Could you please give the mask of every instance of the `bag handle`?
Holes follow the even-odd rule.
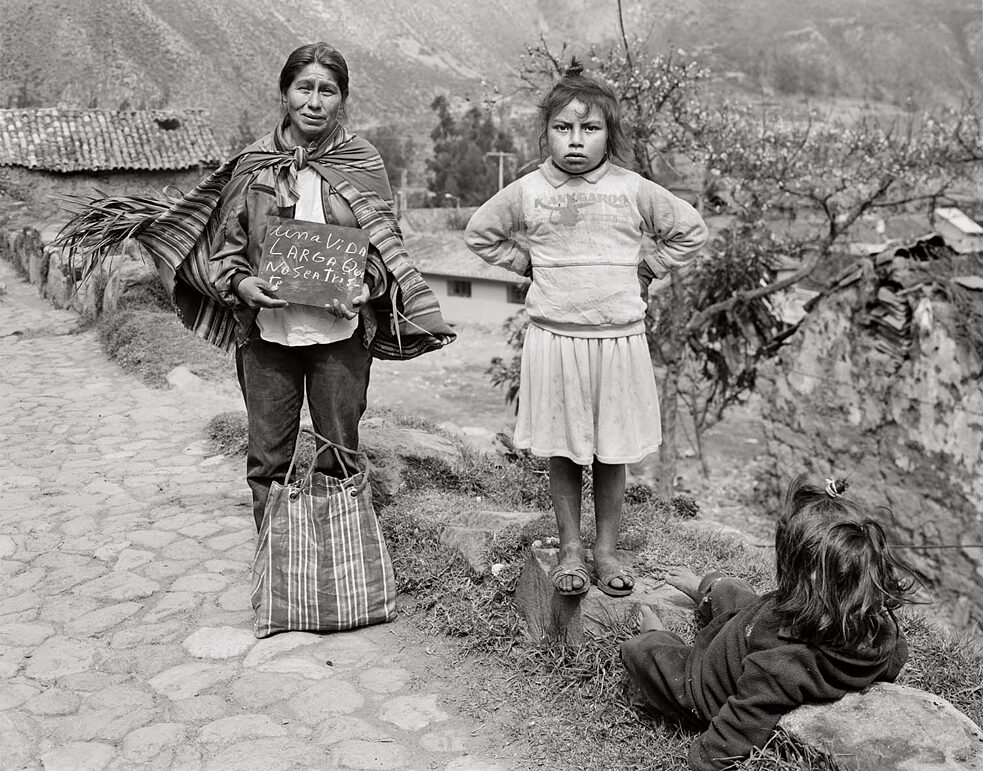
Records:
[[[321,446],[317,448],[305,475],[300,485],[301,490],[309,487],[316,465],[316,461],[323,451],[330,448],[334,454],[339,467],[342,471],[347,473],[347,468],[341,456],[342,452],[354,457],[357,461],[361,453],[334,442],[319,434],[311,428],[303,427],[300,432],[309,434],[321,442]],[[295,450],[285,478],[285,484],[289,484],[299,453],[299,445]],[[367,481],[367,473],[361,484],[351,492],[356,496],[361,490]],[[342,477],[347,480],[355,475]]]

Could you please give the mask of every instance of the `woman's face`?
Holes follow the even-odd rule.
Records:
[[[344,103],[343,96],[332,71],[317,63],[313,63],[304,67],[296,76],[284,96],[290,124],[288,131],[292,139],[299,145],[306,145],[319,139],[333,130],[338,122],[338,115]]]

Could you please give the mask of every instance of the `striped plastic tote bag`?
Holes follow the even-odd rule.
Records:
[[[396,617],[396,590],[391,560],[371,502],[365,456],[317,436],[322,443],[317,454],[332,448],[342,469],[352,465],[342,463],[339,452],[355,459],[358,472],[343,480],[314,471],[314,463],[299,482],[271,485],[252,570],[252,605],[255,612],[254,633],[260,639],[284,631],[336,632],[389,621]],[[291,480],[296,455],[285,480]]]

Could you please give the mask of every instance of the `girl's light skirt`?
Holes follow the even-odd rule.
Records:
[[[514,445],[542,457],[563,456],[581,465],[590,465],[595,459],[606,464],[636,463],[661,445],[661,422],[655,378],[644,333],[615,338],[580,338],[555,334],[534,325],[528,325],[522,352],[517,421],[514,434]]]

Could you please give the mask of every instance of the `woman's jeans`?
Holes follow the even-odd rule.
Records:
[[[250,338],[236,350],[237,373],[248,416],[247,482],[252,491],[254,520],[258,531],[262,522],[270,486],[273,481],[283,484],[292,459],[298,434],[305,390],[314,430],[326,438],[353,450],[358,449],[358,425],[367,403],[371,354],[363,344],[361,329],[357,330],[349,339],[327,344],[288,347],[262,340],[255,327]],[[332,476],[344,477],[356,470],[339,468],[334,453],[326,451],[318,459],[317,470]]]

